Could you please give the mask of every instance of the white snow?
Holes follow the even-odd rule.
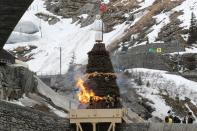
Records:
[[[15,28],[14,31],[17,32],[29,34],[33,34],[34,33],[39,32],[39,30],[38,26],[33,23],[34,22],[26,21],[21,21],[23,22],[19,22]]]
[[[18,105],[23,106],[24,106],[22,103],[22,102],[14,100],[12,101],[5,101],[7,102]]]
[[[155,42],[157,37],[158,37],[158,33],[160,32],[163,27],[169,23],[170,23],[170,18],[169,20],[170,13],[161,13],[163,14],[159,14],[159,15],[152,17],[156,19],[156,24],[151,28],[153,31],[147,35],[150,43]]]
[[[81,17],[85,19],[88,17],[88,14],[83,14],[78,17]]]
[[[60,111],[56,109],[49,105],[48,106],[52,111],[53,112],[60,117],[64,118],[68,117],[68,114],[67,114],[62,111]]]
[[[186,28],[184,29],[189,29],[190,25],[191,15],[192,11],[197,17],[197,1],[195,0],[185,0],[181,5],[176,7],[176,8],[173,9],[173,11],[182,11],[183,13],[184,14],[178,17],[183,23],[179,26]]]
[[[154,0],[144,0],[143,2],[139,4],[141,7],[145,8],[150,6],[156,1]],[[141,2],[141,1],[142,0],[138,1]]]
[[[32,107],[36,105],[36,104],[41,105],[43,104],[47,106],[50,110],[50,111],[54,113],[58,116],[63,118],[67,118],[68,116],[68,114],[67,114],[62,111],[56,109],[50,105],[48,104],[41,98],[35,94],[29,94],[29,95],[28,97],[24,95],[22,96],[24,97],[18,100],[10,101],[5,101],[13,104],[21,105],[19,106]]]
[[[35,41],[39,39],[39,35],[37,34],[29,34],[17,32],[12,32],[12,33],[8,40],[7,39],[7,43],[11,44],[18,43],[26,42]]]

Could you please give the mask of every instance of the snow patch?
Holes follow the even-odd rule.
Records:
[[[183,23],[179,26],[181,27],[184,27],[185,29],[189,29],[190,25],[191,15],[192,11],[197,17],[197,1],[195,0],[185,0],[181,5],[176,7],[176,8],[173,9],[173,11],[179,11],[177,12],[182,11],[183,13],[184,14],[178,17]]]
[[[156,38],[158,37],[158,33],[160,32],[163,27],[169,23],[170,23],[170,21],[169,17],[170,13],[161,13],[163,14],[159,14],[159,15],[152,17],[156,19],[156,24],[151,28],[153,31],[147,35],[150,43],[155,42]]]

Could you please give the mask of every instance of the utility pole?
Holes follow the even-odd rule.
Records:
[[[42,27],[41,18],[38,19],[40,19],[39,24],[40,34],[42,39]]]
[[[60,76],[62,74],[61,70],[62,66],[62,47],[58,48],[60,49]]]

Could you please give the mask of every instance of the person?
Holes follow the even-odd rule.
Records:
[[[91,95],[89,102],[89,108],[93,109],[94,107],[94,100],[92,96]]]
[[[187,120],[188,124],[193,124],[193,123],[195,120],[191,111],[190,113],[189,111],[188,115],[188,119]]]
[[[106,108],[110,108],[110,96],[108,94],[107,97],[105,99],[105,104]]]
[[[172,112],[170,109],[167,113],[168,114],[165,118],[165,122],[168,123],[173,123],[173,119]]]
[[[182,121],[183,124],[186,124],[187,122],[187,120],[185,116]]]
[[[165,119],[165,123],[171,123],[169,124],[173,123],[172,117],[171,119],[169,116],[166,116]]]
[[[173,123],[181,123],[181,121],[179,117],[178,116],[174,116]]]
[[[114,106],[114,99],[109,95],[108,94],[105,100],[106,106],[108,108],[110,108]]]
[[[115,95],[117,96],[114,96],[114,108],[119,108],[120,106],[120,100],[119,96]]]
[[[173,121],[174,118],[171,110],[170,110],[167,112],[169,119],[170,117]]]

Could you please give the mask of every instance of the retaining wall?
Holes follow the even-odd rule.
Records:
[[[171,53],[185,50],[183,45],[179,44],[175,42],[170,42],[172,43],[157,43],[142,45],[134,47],[131,48],[126,51],[124,51],[117,53],[114,55],[112,55],[112,59],[114,67],[128,68],[146,68],[164,70],[169,70],[169,68],[167,67],[163,57],[162,54]],[[161,52],[159,53],[156,52],[157,47],[158,48],[161,48]],[[155,52],[152,52],[149,51],[151,48],[155,50]]]

